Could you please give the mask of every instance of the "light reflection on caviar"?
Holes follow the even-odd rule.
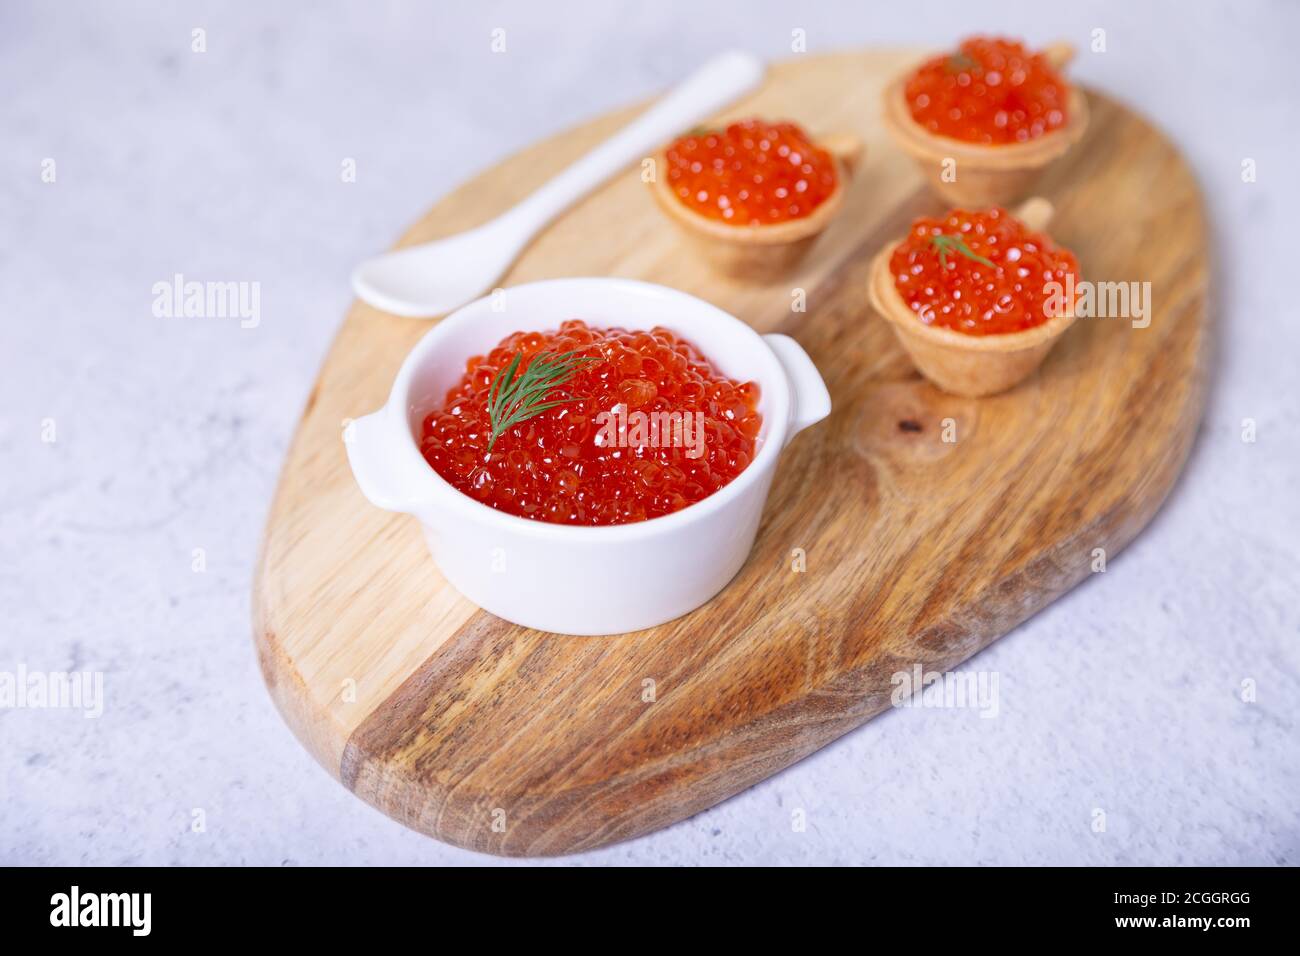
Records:
[[[645,331],[591,328],[577,319],[564,322],[556,332],[513,332],[486,355],[470,357],[462,380],[448,391],[442,408],[429,413],[422,422],[420,448],[428,463],[454,487],[482,503],[514,515],[561,524],[608,525],[634,522],[670,514],[713,494],[734,479],[752,460],[761,423],[758,384],[734,382],[720,373],[691,345],[663,327]],[[538,352],[563,353],[572,350],[599,360],[582,364],[571,379],[547,393],[544,399],[573,398],[505,431],[489,453],[490,421],[486,403],[492,376],[521,351],[523,368]],[[703,414],[702,454],[679,439],[684,436],[667,432],[658,444],[609,443],[599,415],[622,406],[622,412]]]
[[[1078,275],[1078,263],[1070,251],[1056,247],[1046,236],[1031,232],[1005,210],[996,208],[981,212],[953,210],[943,219],[919,218],[891,256],[890,265],[897,292],[924,323],[969,334],[1000,334],[1021,331],[1041,324],[1052,316],[1051,295],[1045,288],[1050,281],[1065,284],[1067,274]],[[970,253],[993,262],[992,268],[948,247],[941,263],[940,248],[933,242],[936,236],[961,237]]]
[[[799,126],[787,122],[771,124],[753,118],[720,129],[682,137],[667,149],[667,183],[680,201],[699,214],[734,225],[758,225],[782,222],[807,216],[834,191],[837,179],[834,163],[828,152],[814,145]]]
[[[913,120],[936,134],[971,143],[998,145],[1032,141],[1067,124],[1069,87],[1041,54],[1033,54],[1020,43],[1004,39],[974,38],[964,41],[957,53],[943,55],[926,62],[906,81],[904,95]]]

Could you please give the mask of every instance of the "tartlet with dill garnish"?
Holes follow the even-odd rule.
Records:
[[[873,306],[892,325],[899,341],[923,375],[945,391],[971,398],[1009,390],[1032,373],[1075,320],[1073,292],[1080,271],[1075,257],[1042,233],[1052,218],[1053,208],[1045,199],[1037,198],[1025,202],[1013,215],[999,208],[975,212],[954,209],[940,219],[919,219],[904,238],[880,251],[871,267],[868,290]]]

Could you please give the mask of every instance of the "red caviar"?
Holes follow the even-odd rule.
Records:
[[[739,475],[751,462],[762,421],[757,408],[760,391],[756,382],[736,383],[716,370],[691,344],[661,326],[648,331],[591,328],[576,318],[549,332],[514,332],[484,356],[470,357],[462,380],[447,392],[443,407],[426,415],[421,428],[420,450],[436,472],[465,495],[510,514],[561,524],[610,525],[640,521],[669,514],[712,495]],[[508,428],[490,449],[491,425],[488,402],[492,378],[522,352],[521,373],[538,353],[562,354],[573,350],[596,359],[579,365],[571,378],[541,396],[544,400],[573,399]],[[679,412],[682,418],[655,417]]]
[[[1066,126],[1069,116],[1067,105],[1070,87],[1041,54],[1030,53],[1021,43],[1004,39],[976,37],[963,41],[957,53],[942,55],[924,63],[908,80],[903,91],[913,119],[933,133],[970,143],[1000,145],[1031,141]]]
[[[1035,327],[1060,312],[1068,289],[1067,275],[1078,275],[1078,262],[1070,251],[1055,247],[1048,237],[1032,232],[1002,208],[978,212],[951,210],[944,219],[919,218],[891,256],[890,265],[898,293],[924,323],[974,335],[1011,333]],[[1058,283],[1062,289],[1049,288],[1049,283]]]
[[[735,225],[758,225],[782,222],[806,216],[835,191],[837,180],[835,165],[829,153],[813,144],[801,128],[789,122],[767,123],[756,118],[731,124],[723,130],[712,130],[686,136],[673,143],[667,150],[667,184],[684,204],[701,215]]]

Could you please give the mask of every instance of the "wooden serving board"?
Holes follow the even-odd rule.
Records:
[[[1185,461],[1203,406],[1208,346],[1206,232],[1197,185],[1179,153],[1151,125],[1106,97],[1092,94],[1089,135],[1039,189],[1058,206],[1051,233],[1077,253],[1086,278],[1151,282],[1154,316],[1143,330],[1122,319],[1080,319],[1031,380],[1008,394],[976,401],[949,397],[920,380],[865,294],[871,256],[920,214],[940,212],[908,158],[886,140],[879,122],[880,90],[918,54],[878,51],[796,59],[773,67],[761,91],[723,116],[792,117],[816,135],[848,131],[864,138],[869,152],[839,217],[797,274],[766,285],[721,280],[685,250],[632,168],[557,221],[529,250],[503,284],[560,276],[629,276],[667,284],[710,300],[764,331],[783,331],[800,340],[824,374],[835,404],[831,418],[801,434],[784,453],[754,551],[730,587],[694,614],[653,630],[607,638],[566,638],[516,627],[479,610],[453,591],[435,571],[414,519],[382,512],[364,501],[349,472],[341,435],[344,421],[379,407],[407,351],[430,326],[354,304],[310,395],[272,507],[255,586],[255,639],[267,685],[287,722],[325,768],[361,797],[408,826],[463,847],[510,855],[562,854],[639,836],[699,812],[790,765],[887,708],[896,671],[951,669],[1088,576],[1098,547],[1111,559],[1152,518]],[[401,241],[404,245],[462,231],[504,210],[635,115],[629,108],[530,147],[461,187],[428,212]],[[795,288],[806,293],[807,312],[791,311]],[[957,441],[944,442],[944,419],[951,419]]]

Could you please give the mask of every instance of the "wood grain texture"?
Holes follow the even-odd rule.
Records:
[[[559,220],[528,251],[505,282],[569,275],[618,275],[657,281],[702,296],[763,330],[796,336],[823,371],[835,403],[831,418],[799,436],[783,456],[753,555],[732,584],[700,611],[651,631],[608,638],[557,637],[508,625],[461,599],[434,570],[414,520],[377,511],[362,498],[348,471],[341,436],[344,421],[380,406],[403,357],[429,326],[353,305],[308,402],[272,507],[255,587],[255,640],[268,687],[290,726],[321,763],[361,797],[408,826],[461,846],[509,855],[569,853],[644,834],[705,809],[800,759],[887,707],[896,670],[952,668],[1088,576],[1094,547],[1113,556],[1151,519],[1182,467],[1201,414],[1208,340],[1206,235],[1197,186],[1175,149],[1144,121],[1104,97],[1091,94],[1088,137],[1038,184],[1057,207],[1052,234],[1077,253],[1089,279],[1151,281],[1154,313],[1148,329],[1115,319],[1080,319],[1034,376],[1009,393],[979,400],[946,396],[920,379],[865,295],[871,256],[919,215],[939,212],[910,159],[887,142],[877,112],[883,87],[916,52],[870,52],[801,59],[773,67],[764,89],[723,116],[792,117],[814,132],[856,132],[869,148],[840,215],[793,275],[767,285],[722,279],[685,251],[632,168]],[[635,114],[629,109],[520,152],[449,195],[410,230],[404,244],[457,232],[497,214]],[[807,313],[790,310],[795,286],[807,293]],[[806,553],[806,572],[792,571],[793,550]],[[947,418],[955,422],[957,442],[941,439]],[[642,700],[645,680],[654,680],[655,701]]]

